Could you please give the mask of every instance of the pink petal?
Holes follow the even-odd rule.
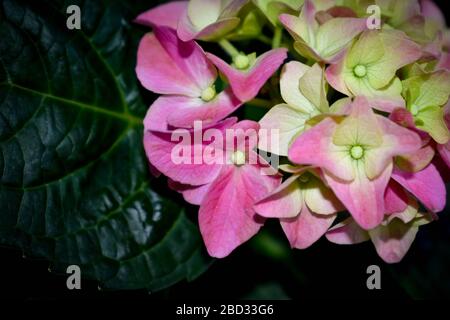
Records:
[[[404,108],[395,108],[389,116],[388,118],[399,125],[407,128],[412,130],[417,133],[421,137],[422,141],[422,146],[428,144],[431,138],[430,138],[429,134],[416,128],[414,121],[414,118],[410,111]]]
[[[402,170],[406,171],[415,172],[423,170],[432,160],[434,158],[435,152],[434,148],[430,145],[426,145],[417,151],[416,152],[398,157],[395,162],[398,167]]]
[[[345,209],[336,197],[331,189],[322,182],[322,180],[315,176],[310,178],[304,190],[304,200],[309,209],[315,214],[326,215],[332,214]],[[321,172],[320,174],[321,178],[323,175]]]
[[[345,83],[343,75],[343,71],[345,64],[345,54],[344,57],[334,63],[329,65],[325,72],[325,75],[328,82],[334,89],[348,96],[353,96],[353,95],[348,89]]]
[[[268,195],[264,198],[256,203],[254,207],[257,213],[262,216],[268,218],[290,218],[295,217],[300,213],[303,203],[301,191],[297,182],[298,175],[293,175],[285,181]]]
[[[231,148],[234,151],[238,150],[247,152],[251,150],[255,149],[258,144],[258,132],[261,126],[257,122],[249,120],[242,120],[231,127],[229,131],[233,133],[234,139],[232,145],[230,141],[228,141],[227,148]]]
[[[437,150],[438,150],[441,157],[444,161],[448,168],[450,169],[450,142],[446,143],[448,144],[438,144],[437,146]]]
[[[389,116],[389,119],[400,125],[404,127],[410,128],[414,128],[415,127],[414,118],[410,111],[404,108],[395,108]]]
[[[192,128],[194,121],[202,120],[205,125],[213,124],[229,115],[242,105],[240,101],[234,96],[230,89],[227,89],[220,93],[212,100],[208,102],[203,101],[201,98],[194,98],[183,96],[178,96],[170,98],[170,104],[167,104],[167,120],[168,124],[174,127]]]
[[[396,263],[401,261],[409,249],[414,240],[418,230],[418,228],[409,224],[404,224],[400,219],[395,219],[386,226],[381,226],[369,232],[371,239],[375,246],[378,255],[387,263]]]
[[[442,12],[439,7],[435,4],[433,0],[421,0],[420,3],[422,15],[427,18],[430,18],[436,22],[437,22],[440,28],[445,28],[446,26],[445,18]]]
[[[192,79],[181,70],[166,52],[163,47],[154,34],[145,34],[141,40],[138,50],[137,63],[136,70],[137,76],[143,86],[147,89],[160,94],[180,94],[190,96],[200,96],[201,90]]]
[[[448,168],[447,164],[442,160],[443,159],[438,157],[434,159],[433,163],[440,174],[443,180],[446,184],[450,182],[450,170],[448,170]]]
[[[203,141],[202,136],[205,130],[210,128],[202,128],[202,130],[192,131],[194,130],[179,129],[172,131],[159,132],[149,131],[144,131],[144,147],[148,158],[151,164],[158,170],[170,178],[180,183],[195,186],[203,185],[211,182],[215,179],[224,164],[223,153],[216,153],[216,163],[206,163],[204,160],[204,153],[207,143]],[[216,125],[214,128],[223,132],[234,124],[237,119],[231,118]],[[182,163],[176,160],[172,154],[178,155],[181,147],[191,154],[186,156],[187,163]],[[145,122],[151,122],[147,117]]]
[[[364,230],[351,218],[347,218],[346,220],[336,225],[329,230],[326,234],[326,238],[332,243],[345,245],[362,243],[370,239],[369,234]]]
[[[400,126],[385,117],[376,115],[376,118],[380,127],[383,132],[383,142],[379,147],[367,152],[367,156],[365,160],[366,172],[371,179],[383,171],[389,163],[391,163],[394,156],[407,155],[419,151],[421,147],[421,140],[418,134],[413,131]]]
[[[348,161],[341,157],[343,153],[338,150],[333,150],[332,136],[337,126],[336,122],[329,118],[323,120],[317,125],[304,132],[293,142],[288,152],[288,156],[291,161],[297,164],[311,165],[323,168],[340,178],[346,180],[352,180],[354,177],[352,168]]]
[[[353,182],[344,182],[333,177],[326,173],[324,174],[327,182],[358,224],[364,229],[369,230],[379,225],[383,221],[385,209],[384,202],[384,195],[392,170],[392,164],[388,165],[381,175],[372,180],[368,179],[360,163],[356,172],[357,175]]]
[[[192,41],[184,42],[180,40],[174,30],[162,27],[164,28],[155,28],[154,32],[157,38],[168,54],[179,68],[195,82],[199,88],[203,89],[208,87],[213,84],[217,77],[217,73],[216,70],[206,57],[205,53],[201,47],[196,42]]]
[[[437,144],[437,149],[439,152],[446,165],[450,168],[450,141],[445,144]],[[444,108],[444,119],[448,128],[450,128],[450,101]]]
[[[436,69],[439,70],[441,69],[448,70],[450,71],[450,54],[447,52],[442,52],[437,66]]]
[[[211,184],[210,189],[203,201],[199,211],[199,220],[200,230],[209,254],[214,257],[221,258],[225,257],[241,244],[249,239],[256,234],[264,222],[264,218],[256,215],[252,205],[273,190],[279,182],[279,177],[277,180],[273,177],[260,175],[258,168],[248,165],[237,167],[231,165],[225,167],[215,181]]]
[[[181,193],[184,199],[189,203],[196,205],[201,205],[206,195],[209,190],[210,184],[207,184],[199,186],[192,186],[179,183],[170,179],[169,178],[168,184],[171,189]]]
[[[385,214],[390,215],[388,214],[399,213],[405,211],[408,205],[408,196],[400,185],[391,179],[387,187],[384,195],[385,205]]]
[[[438,171],[433,163],[432,163],[421,171],[413,173],[403,171],[395,167],[391,177],[395,180],[407,190],[417,197],[418,200],[422,202],[426,208],[433,212],[438,212],[444,209],[446,201],[446,191],[444,182]]]
[[[208,57],[227,78],[234,93],[243,103],[256,97],[260,89],[280,66],[287,57],[287,50],[283,48],[279,49],[275,49],[265,53],[257,58],[254,65],[247,71],[241,71],[232,67],[220,58],[207,52]]]
[[[181,183],[199,186],[210,182],[214,180],[220,172],[222,165],[216,164],[208,164],[204,163],[202,158],[203,146],[198,146],[201,152],[198,156],[194,154],[195,147],[189,147],[192,154],[190,163],[186,164],[172,162],[172,152],[179,142],[171,142],[171,134],[147,131],[144,135],[144,145],[148,159],[157,169],[165,175],[174,180]]]
[[[325,234],[328,229],[332,224],[336,217],[336,214],[326,215],[320,215],[312,213],[306,205],[303,205],[300,213],[298,217],[292,218],[281,219],[281,225],[289,241],[292,248],[304,249],[310,246],[315,242],[320,239],[321,236]]]
[[[200,99],[183,96],[161,96],[151,105],[144,120],[144,124],[145,130],[164,132],[171,132],[170,127],[192,128],[194,121],[202,121],[203,128],[214,125],[220,120],[236,110],[240,103],[234,96],[230,95],[229,91],[225,91],[216,96],[218,97],[207,104]]]
[[[166,26],[176,30],[177,28],[178,22],[183,12],[187,9],[188,1],[174,1],[168,3],[157,6],[147,11],[140,14],[135,20],[136,23],[151,27],[158,26]]]

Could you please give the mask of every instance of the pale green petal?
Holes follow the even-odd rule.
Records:
[[[279,15],[283,13],[294,14],[299,12],[301,7],[303,4],[304,0],[280,0],[276,1],[272,0],[254,0],[254,2],[259,9],[264,13],[270,22],[274,25],[279,25],[279,21],[278,19]]]
[[[222,9],[222,5],[221,0],[190,0],[188,7],[188,16],[191,22],[196,28],[198,31],[209,25],[217,21],[220,15]]]
[[[450,134],[448,129],[444,120],[444,112],[443,108],[435,106],[431,106],[423,109],[415,116],[415,123],[418,128],[423,130],[429,133],[434,140],[440,144],[446,144],[450,139]]]
[[[450,93],[450,73],[446,71],[439,71],[427,76],[421,78],[425,78],[420,88],[420,94],[414,102],[414,104],[420,108],[424,107],[433,106],[442,106],[448,101]]]
[[[280,88],[282,97],[285,102],[292,107],[298,110],[308,114],[317,113],[317,108],[304,96],[300,90],[300,80],[306,73],[310,68],[310,67],[297,61],[293,61],[286,64],[283,68],[280,81]]]
[[[406,208],[403,212],[397,213],[392,214],[387,217],[386,222],[389,223],[394,219],[398,219],[402,220],[405,224],[409,223],[415,219],[417,217],[418,211],[419,206],[417,200],[411,197],[408,197],[408,204]]]
[[[359,40],[355,42],[350,51],[346,60],[346,66],[352,69],[358,65],[365,65],[372,64],[380,60],[384,54],[384,49],[383,44],[379,36],[377,31],[366,31],[360,36]]]
[[[326,187],[324,183],[316,177],[309,175],[309,181],[304,184],[304,199],[306,204],[311,211],[317,214],[322,214],[327,215],[332,214],[338,211],[341,207],[340,203],[330,188]]]
[[[295,137],[303,131],[305,127],[305,122],[309,117],[308,115],[297,110],[285,104],[280,104],[270,109],[260,121],[259,123],[261,127],[260,134],[266,132],[262,129],[266,129],[269,135],[267,138],[261,137],[259,143],[259,148],[262,150],[268,151],[272,153],[284,156],[288,155],[289,146],[293,138]],[[277,130],[278,136],[277,141],[269,141],[274,136],[270,134],[272,130]]]
[[[365,19],[349,18],[334,18],[329,20],[319,27],[314,48],[322,58],[327,59],[331,58],[351,43],[354,37],[358,35],[365,27]]]
[[[368,147],[376,147],[381,145],[383,141],[381,129],[380,130],[376,116],[368,106],[356,106],[354,103],[351,115],[344,119],[337,127],[333,136],[333,143],[342,146],[351,146],[358,145]]]
[[[348,97],[344,98],[342,98],[336,101],[330,106],[329,111],[330,113],[335,114],[343,114],[345,113],[347,108],[351,105],[352,99]]]
[[[329,111],[325,88],[325,81],[323,69],[317,64],[314,64],[303,76],[299,81],[299,85],[301,93],[312,103],[315,108],[324,113]]]
[[[396,30],[383,30],[379,34],[384,50],[383,56],[373,65],[371,64],[368,68],[369,72],[368,77],[373,88],[380,88],[386,86],[391,80],[394,77],[397,70],[406,65],[416,61],[422,54],[420,47],[406,36],[403,32]]]

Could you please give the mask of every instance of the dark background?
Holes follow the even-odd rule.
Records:
[[[137,299],[161,299],[168,298],[191,299],[207,299],[240,298],[263,299],[310,298],[450,298],[450,205],[444,211],[439,214],[440,220],[432,223],[421,228],[411,249],[401,263],[394,265],[387,265],[378,257],[371,242],[353,246],[340,246],[332,244],[323,239],[308,249],[291,251],[279,225],[276,221],[269,221],[260,234],[234,252],[227,258],[214,262],[208,271],[191,283],[182,282],[168,289],[155,293],[150,293],[144,290],[130,291],[104,291],[99,289],[96,281],[82,280],[82,289],[70,291],[66,287],[66,276],[48,272],[49,262],[24,257],[18,249],[0,248],[0,297],[29,300],[86,298],[103,299],[113,298]],[[381,290],[368,290],[366,286],[366,268],[373,263],[381,267]],[[438,1],[449,22],[449,14],[444,1]],[[196,207],[190,208],[192,219],[196,217]],[[159,184],[164,188],[164,181],[160,180]]]

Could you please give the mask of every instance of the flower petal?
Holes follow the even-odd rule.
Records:
[[[419,111],[419,112],[415,117],[415,123],[418,128],[425,131],[429,133],[432,138],[439,144],[444,144],[450,141],[450,133],[448,129],[444,120],[444,116],[443,109],[437,106],[429,106]]]
[[[261,175],[257,168],[249,165],[245,165],[239,168],[232,166],[226,166],[216,180],[211,184],[210,189],[203,201],[199,211],[199,220],[200,230],[209,254],[214,257],[221,258],[226,256],[230,253],[238,246],[246,241],[256,234],[264,222],[264,219],[256,214],[253,208],[255,203],[275,188],[279,179],[273,177]]]
[[[437,150],[438,150],[441,157],[444,161],[448,168],[450,169],[450,142],[449,142],[445,144],[438,144],[437,146]]]
[[[196,131],[184,129],[179,129],[172,131],[159,132],[149,131],[145,131],[144,136],[144,147],[148,158],[151,164],[158,170],[173,180],[185,184],[194,186],[198,186],[212,182],[218,174],[224,162],[223,153],[214,154],[210,162],[206,162],[204,158],[204,151],[207,144],[203,141],[202,136],[205,130],[210,128],[204,128]],[[222,132],[233,125],[237,119],[231,118],[217,124],[214,128]]]
[[[349,211],[357,223],[364,229],[368,230],[377,226],[382,222],[385,212],[384,199],[384,195],[392,170],[392,164],[388,165],[381,175],[373,180],[369,180],[366,176],[362,162],[358,161],[355,165],[356,178],[351,182],[344,182],[331,176],[325,172],[324,176],[332,189],[343,204]]]
[[[418,134],[413,131],[398,125],[392,121],[382,116],[377,115],[376,118],[383,133],[383,137],[382,144],[376,148],[370,150],[366,152],[365,161],[365,170],[368,177],[372,179],[380,174],[389,163],[392,163],[393,156],[408,154],[419,151],[422,143]]]
[[[199,88],[204,89],[212,85],[218,76],[215,68],[208,60],[203,50],[196,42],[192,41],[182,42],[177,36],[174,30],[167,28],[155,28],[154,31],[155,35],[168,54],[179,68],[195,82]]]
[[[373,111],[369,106],[367,99],[364,97],[356,97],[352,105],[350,116],[344,119],[337,127],[333,136],[333,143],[340,146],[346,146],[361,145],[367,147],[377,147],[381,145],[383,141],[382,131],[378,122],[377,117]]]
[[[423,170],[432,160],[434,158],[435,152],[434,148],[430,145],[426,145],[417,151],[409,154],[400,156],[395,159],[395,163],[402,171],[417,172]]]
[[[239,25],[240,19],[236,17],[221,18],[205,26],[195,26],[191,21],[188,14],[188,10],[185,10],[181,16],[178,25],[177,30],[177,34],[179,38],[183,41],[190,41],[194,39],[208,40],[212,40],[223,36],[234,29]],[[199,14],[203,16],[203,10],[198,10]]]
[[[189,203],[196,205],[200,205],[205,197],[209,189],[210,185],[211,184],[207,184],[199,186],[192,186],[184,184],[179,183],[171,179],[168,179],[168,184],[170,188],[182,194],[184,199]]]
[[[183,127],[188,128],[192,127],[194,121],[202,120],[206,126],[208,124],[213,124],[229,115],[242,105],[242,104],[233,94],[230,89],[226,89],[226,90],[217,95],[214,99],[208,102],[203,101],[201,98],[193,98],[181,96],[172,97],[171,104],[166,106],[169,110],[167,120],[168,124],[175,127]]]
[[[351,43],[354,38],[366,28],[366,19],[352,18],[332,18],[319,27],[317,35],[317,42],[314,47],[321,57],[326,61],[331,62]]]
[[[446,201],[446,192],[445,185],[438,171],[433,163],[432,163],[421,171],[413,173],[403,171],[395,167],[391,177],[395,180],[407,190],[417,197],[417,199],[423,203],[425,207],[431,211],[436,212],[442,211],[444,209]]]
[[[404,211],[408,205],[408,196],[402,187],[397,183],[391,179],[387,187],[384,195],[385,207],[385,214],[388,215],[395,213],[399,213]]]
[[[287,156],[290,144],[296,136],[304,130],[306,121],[310,116],[285,104],[280,104],[270,109],[259,122],[261,127],[260,133],[259,148],[261,149],[278,155]],[[263,133],[265,136],[261,136]]]
[[[356,244],[364,242],[370,239],[368,232],[360,227],[353,218],[348,218],[340,223],[332,227],[326,234],[326,239],[333,243],[345,245],[352,244]]]
[[[303,204],[302,193],[297,180],[299,175],[295,174],[290,177],[263,199],[257,202],[254,207],[256,212],[260,215],[267,218],[290,218],[295,217],[300,213]]]
[[[328,118],[323,120],[317,125],[309,129],[297,138],[294,141],[289,149],[288,156],[291,161],[297,164],[311,165],[323,168],[343,180],[350,181],[354,179],[354,175],[349,153],[346,147],[341,147],[335,146],[332,142],[332,137],[337,125],[333,119]]]
[[[135,20],[136,23],[147,26],[151,27],[158,26],[166,26],[171,28],[175,30],[177,29],[178,22],[182,14],[186,9],[188,5],[188,1],[173,1],[168,3],[157,6],[151,9],[140,14]]]
[[[174,31],[166,27],[161,27],[154,30],[154,34],[146,35],[142,38],[138,51],[138,57],[136,71],[139,79],[144,87],[157,93],[164,94],[177,94],[186,95],[192,97],[200,97],[202,90],[213,84],[217,76],[216,70],[212,64],[208,62],[202,49],[194,42],[183,42],[177,38]]]
[[[396,30],[383,30],[379,35],[383,44],[384,50],[384,54],[381,59],[377,61],[375,65],[369,67],[368,74],[368,78],[371,85],[374,89],[379,89],[389,84],[398,69],[415,61],[421,57],[422,53],[420,46],[408,38],[403,32]],[[402,52],[402,54],[398,54],[398,52]]]
[[[343,209],[343,207],[330,188],[325,185],[319,178],[312,175],[310,175],[309,181],[305,183],[303,188],[304,194],[304,200],[306,204],[311,211],[316,214],[323,215],[327,215],[335,213]]]
[[[281,219],[281,225],[289,241],[292,248],[304,249],[310,246],[315,242],[320,239],[321,236],[325,234],[336,218],[336,214],[326,215],[318,215],[311,212],[306,205],[303,205],[302,209],[298,217],[285,219]]]
[[[287,57],[287,50],[283,48],[279,49],[275,49],[267,52],[257,58],[254,64],[249,70],[241,71],[234,68],[218,57],[212,54],[207,54],[208,57],[227,78],[234,93],[243,103],[256,97],[260,89],[280,66]]]
[[[329,111],[329,107],[326,95],[325,82],[323,69],[316,63],[309,69],[305,73],[299,80],[299,88],[301,93],[307,100],[311,102],[315,109],[308,111],[314,115],[319,112],[325,113]],[[304,105],[303,108],[307,108]]]
[[[412,244],[418,231],[418,227],[403,223],[400,219],[395,219],[386,226],[381,226],[369,231],[370,236],[378,254],[386,263],[396,263],[400,262],[407,252]]]
[[[217,21],[221,13],[222,9],[222,0],[190,0],[188,7],[187,12],[189,19],[198,31],[213,23]]]
[[[334,63],[329,65],[325,73],[327,81],[334,89],[348,96],[352,96],[353,95],[347,87],[343,75],[345,67],[345,61],[344,57]]]
[[[137,76],[143,86],[147,89],[156,93],[165,94],[180,94],[194,97],[201,95],[201,90],[189,75],[185,74],[176,64],[167,53],[154,34],[148,34],[143,36],[138,49],[137,63],[136,70]]]
[[[280,89],[283,100],[290,106],[299,110],[307,114],[317,111],[315,106],[306,98],[300,90],[300,80],[311,68],[306,65],[296,61],[292,61],[286,64],[285,64],[282,70],[280,81]]]

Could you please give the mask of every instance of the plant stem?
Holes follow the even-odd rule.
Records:
[[[225,39],[223,39],[218,42],[218,43],[225,52],[232,58],[240,54],[238,50],[227,40]]]
[[[270,108],[273,106],[272,101],[259,98],[255,98],[247,102],[247,104],[252,105],[257,107],[266,108]]]
[[[257,39],[258,40],[263,43],[268,45],[272,45],[272,40],[268,37],[264,35],[262,35],[262,34],[258,36]]]
[[[276,27],[274,33],[274,37],[272,41],[272,47],[273,49],[278,48],[280,47],[282,40],[283,33],[283,29],[280,27]]]

